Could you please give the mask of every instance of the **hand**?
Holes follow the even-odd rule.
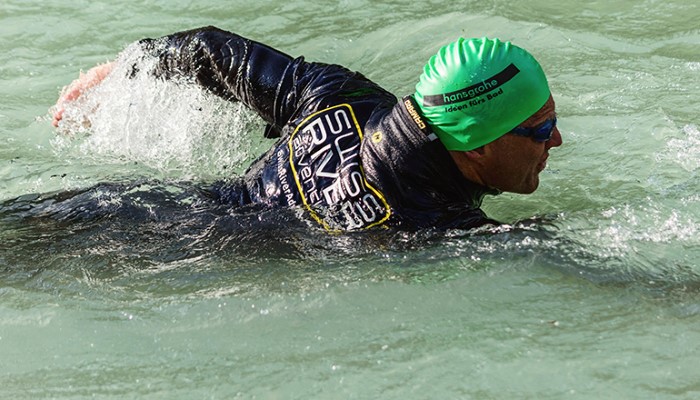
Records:
[[[65,104],[75,100],[81,96],[85,91],[101,83],[107,77],[114,67],[114,62],[107,63],[98,65],[92,68],[86,73],[81,72],[77,79],[63,89],[59,98],[54,108],[54,113],[52,123],[53,127],[57,127],[59,122],[62,120],[65,109]]]

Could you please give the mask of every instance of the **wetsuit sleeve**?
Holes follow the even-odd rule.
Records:
[[[240,101],[256,112],[269,124],[283,127],[293,109],[296,94],[297,78],[306,64],[302,58],[295,59],[268,46],[213,27],[199,29],[177,33],[158,39],[145,39],[140,42],[145,51],[159,58],[155,72],[158,76],[166,78],[181,77],[193,80],[215,94],[227,100]]]

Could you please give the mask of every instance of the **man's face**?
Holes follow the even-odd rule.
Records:
[[[562,136],[555,126],[551,139],[545,142],[537,142],[530,137],[507,134],[479,149],[472,151],[478,153],[478,157],[453,154],[454,159],[466,178],[490,188],[498,189],[502,191],[526,194],[534,192],[539,184],[539,173],[545,168],[549,149],[562,145]],[[520,125],[527,128],[537,126],[547,120],[555,117],[555,104],[551,96],[541,109]]]
[[[485,164],[482,177],[486,186],[509,192],[528,194],[534,192],[539,184],[539,173],[545,169],[549,149],[562,145],[562,138],[559,130],[555,126],[551,139],[545,142],[537,142],[530,137],[507,134],[484,146]],[[520,125],[527,128],[534,127],[556,116],[554,99],[550,97],[543,107],[531,117]]]

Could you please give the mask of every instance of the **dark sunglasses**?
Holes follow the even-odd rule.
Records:
[[[551,139],[554,130],[557,122],[557,118],[556,117],[552,119],[548,119],[541,124],[535,127],[527,128],[519,126],[513,129],[510,133],[521,136],[525,136],[530,137],[534,140],[538,142],[545,142]]]

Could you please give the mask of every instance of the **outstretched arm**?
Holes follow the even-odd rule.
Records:
[[[207,27],[178,33],[156,39],[144,39],[138,43],[148,55],[158,59],[154,75],[167,79],[179,77],[192,80],[204,88],[225,99],[245,103],[273,128],[266,133],[275,136],[300,107],[318,108],[324,100],[318,93],[337,93],[343,90],[344,84],[351,77],[365,82],[366,90],[386,96],[388,104],[396,101],[393,96],[359,74],[353,73],[342,67],[320,63],[306,63],[302,57],[294,58],[263,44],[214,27]],[[68,86],[59,100],[54,125],[62,118],[62,104],[79,96],[87,89],[99,83],[111,70],[111,63],[93,69]],[[139,70],[139,66],[135,64],[133,71]]]
[[[265,121],[274,126],[283,126],[292,112],[304,87],[304,79],[313,79],[305,75],[308,65],[302,58],[295,59],[268,46],[213,27],[207,27],[199,29],[177,33],[157,39],[145,39],[138,42],[147,55],[158,59],[155,76],[168,79],[180,77],[193,80],[204,88],[228,100],[241,101],[260,115]],[[82,75],[64,89],[56,105],[52,124],[56,127],[63,116],[65,104],[78,98],[88,89],[99,84],[112,71],[114,64],[110,63],[96,66]],[[138,70],[139,66],[135,65],[133,70]]]

